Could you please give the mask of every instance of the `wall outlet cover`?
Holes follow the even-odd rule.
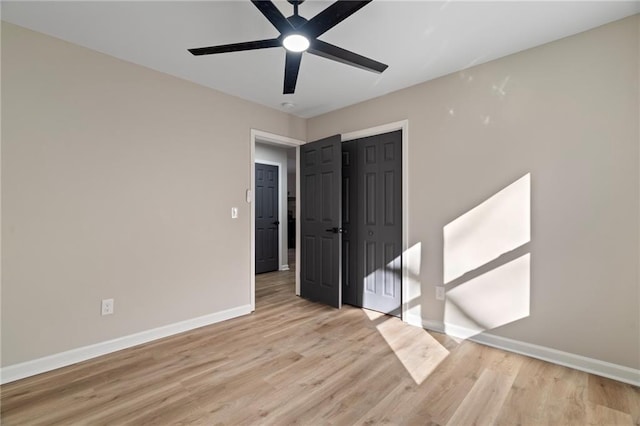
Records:
[[[101,314],[102,316],[106,315],[110,315],[114,313],[114,299],[103,299],[101,303]]]

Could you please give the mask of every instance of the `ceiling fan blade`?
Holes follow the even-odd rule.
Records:
[[[338,0],[325,9],[314,17],[301,27],[301,31],[310,37],[313,38],[317,37],[344,20],[372,1],[373,0],[352,1],[354,0]]]
[[[312,54],[349,65],[369,71],[381,73],[387,69],[388,65],[382,63],[336,46],[316,39],[312,41],[310,46],[307,51]]]
[[[292,25],[289,22],[275,5],[269,0],[251,0],[252,2],[260,11],[272,24],[280,33],[284,33],[293,29]]]
[[[282,46],[278,38],[273,39],[269,39],[246,42],[237,43],[207,47],[187,49],[191,53],[196,56],[231,52],[248,50],[252,50]]]
[[[302,56],[302,52],[294,52],[286,51],[285,72],[283,94],[293,94],[295,91],[296,84]]]

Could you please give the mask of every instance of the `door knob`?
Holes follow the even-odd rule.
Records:
[[[342,233],[345,231],[341,228],[338,227],[335,227],[327,229],[324,231],[334,233],[339,234],[337,233]]]
[[[278,225],[281,223],[278,221],[274,221],[273,223],[274,225]]]

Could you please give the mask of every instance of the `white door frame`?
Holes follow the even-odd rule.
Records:
[[[265,142],[290,148],[295,146],[296,150],[296,250],[296,265],[299,265],[299,248],[300,244],[299,237],[300,233],[299,231],[300,201],[299,196],[300,192],[299,177],[299,147],[307,142],[300,140],[291,138],[262,131],[255,129],[251,129],[250,144],[250,188],[247,197],[247,201],[251,203],[250,210],[250,297],[251,311],[255,311],[255,209],[254,205],[255,197],[255,146],[256,142]],[[300,295],[300,268],[296,266],[296,295]],[[286,222],[283,226],[287,226]]]
[[[392,132],[398,130],[402,130],[402,233],[402,254],[403,252],[402,272],[401,317],[403,321],[407,322],[407,311],[406,298],[408,294],[409,272],[408,264],[406,257],[409,247],[409,219],[408,214],[409,210],[408,197],[408,189],[409,185],[408,174],[408,133],[409,121],[407,119],[400,121],[386,124],[362,130],[346,133],[341,135],[342,142]]]

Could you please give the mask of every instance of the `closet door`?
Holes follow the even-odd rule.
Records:
[[[361,307],[362,305],[362,286],[357,284],[357,269],[356,265],[358,256],[358,232],[357,198],[358,190],[357,157],[357,141],[354,140],[342,143],[342,225],[343,229],[342,242],[342,291],[343,303]]]
[[[356,266],[357,270],[356,276],[362,307],[397,316],[401,316],[402,250],[402,142],[401,131],[357,139],[357,173],[358,179],[357,202],[357,233],[358,249]]]

